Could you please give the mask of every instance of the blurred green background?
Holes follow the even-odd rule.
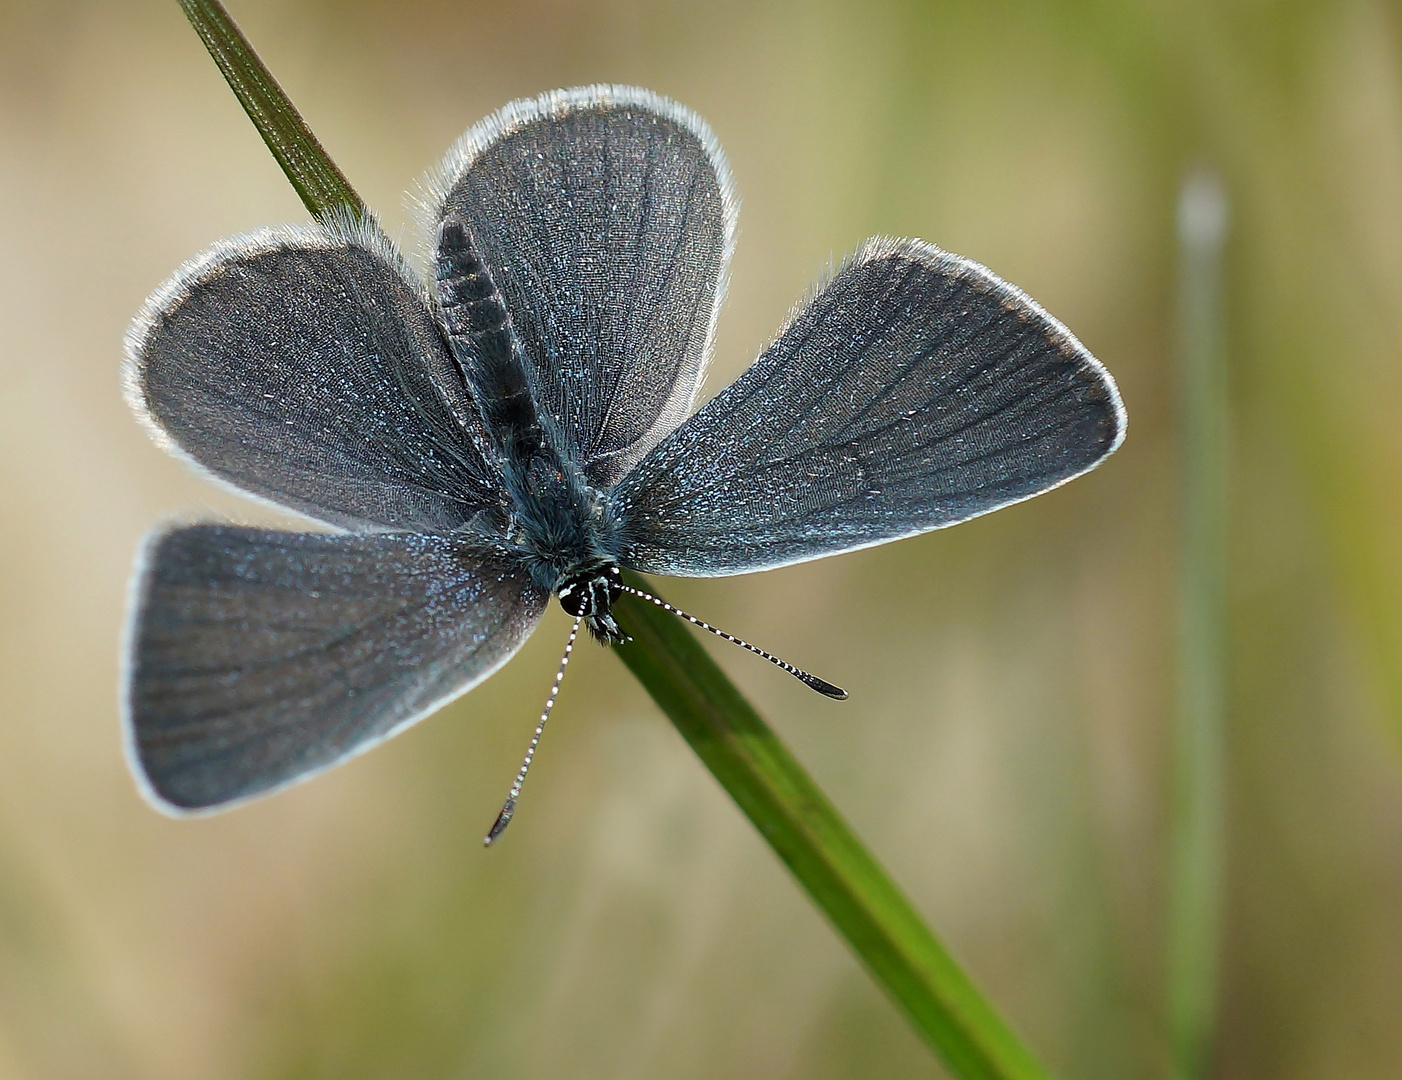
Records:
[[[993,267],[1063,319],[1118,377],[1132,419],[1127,445],[1100,470],[1051,495],[946,532],[753,578],[665,584],[674,601],[848,687],[852,700],[832,706],[737,649],[717,654],[1040,1057],[1067,1079],[1166,1076],[1164,954],[1179,475],[1174,200],[1185,172],[1203,163],[1220,171],[1233,205],[1224,284],[1232,435],[1225,904],[1218,1042],[1209,1073],[1233,1079],[1402,1076],[1402,12],[1372,0],[998,3],[290,2],[231,0],[231,10],[361,194],[416,251],[403,194],[467,126],[512,98],[596,80],[644,84],[707,117],[729,154],[743,202],[739,243],[709,393],[742,371],[820,270],[872,233],[920,236]],[[573,666],[516,823],[498,850],[480,848],[548,687],[568,623],[556,609],[517,660],[477,691],[385,747],[302,787],[221,817],[172,822],[140,802],[122,759],[114,697],[128,570],[144,530],[169,517],[277,518],[197,479],[155,449],[128,414],[118,389],[121,333],[140,302],[178,264],[226,233],[307,216],[172,0],[6,2],[0,10],[0,1078],[941,1077],[940,1068],[614,657],[591,647]]]

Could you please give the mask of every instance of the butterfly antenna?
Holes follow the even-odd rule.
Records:
[[[555,679],[522,763],[500,813],[483,841],[484,846],[490,847],[505,830],[514,814],[519,796],[548,719],[556,700],[578,633],[582,618],[575,618]]]
[[[833,699],[842,700],[848,696],[846,691],[755,646],[683,611],[647,592],[625,585],[620,585],[621,590],[654,604],[686,621],[723,639],[754,653],[796,677],[812,689]]]

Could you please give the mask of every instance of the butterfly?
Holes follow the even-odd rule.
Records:
[[[520,649],[554,595],[574,622],[563,662],[520,774],[487,842],[508,823],[581,624],[606,644],[625,639],[611,608],[628,587],[619,568],[664,575],[721,576],[769,569],[939,529],[1041,493],[1093,468],[1122,441],[1126,416],[1113,379],[1059,321],[983,267],[918,240],[870,239],[839,266],[737,380],[696,410],[735,237],[737,205],[730,172],[714,135],[696,114],[642,89],[596,85],[514,102],[469,130],[426,184],[433,280],[425,284],[370,218],[337,217],[225,239],[180,269],[149,298],[126,335],[127,398],[160,445],[231,487],[339,530],[301,533],[206,523],[159,529],[147,539],[136,570],[122,695],[129,760],[147,797],[172,814],[223,808],[302,780],[390,737],[483,681]],[[842,690],[734,638],[834,698]]]

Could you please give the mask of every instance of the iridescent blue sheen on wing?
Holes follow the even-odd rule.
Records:
[[[244,799],[321,771],[386,739],[486,678],[520,648],[542,613],[549,595],[533,585],[514,552],[449,537],[417,534],[328,535],[281,532],[217,525],[177,528],[151,538],[138,580],[127,664],[126,714],[133,765],[158,803],[177,811],[198,810]]]
[[[467,225],[499,288],[525,353],[535,404],[550,422],[557,442],[596,487],[608,487],[690,413],[704,373],[734,235],[736,210],[729,173],[718,144],[700,117],[647,91],[624,87],[597,86],[549,94],[510,105],[467,132],[433,181],[433,226],[454,215]]]
[[[514,103],[470,130],[449,156],[429,198],[434,281],[427,290],[375,226],[343,220],[223,240],[154,293],[128,333],[127,396],[160,443],[238,489],[350,531],[337,536],[203,525],[156,533],[138,570],[123,695],[132,766],[156,804],[178,813],[222,807],[294,782],[374,745],[485,678],[521,647],[552,593],[602,641],[624,638],[609,609],[624,589],[619,567],[701,577],[781,566],[938,528],[1045,491],[1097,465],[1123,438],[1124,412],[1111,377],[1058,321],[982,267],[917,241],[871,241],[845,263],[744,375],[690,418],[708,357],[735,231],[735,199],[719,145],[697,116],[644,90],[598,85]],[[832,697],[836,688],[746,644]]]
[[[128,396],[159,441],[235,487],[332,524],[445,531],[494,515],[504,504],[498,466],[480,421],[423,293],[388,243],[366,228],[334,223],[297,229],[285,228],[227,240],[178,273],[152,297],[128,334]]]
[[[917,241],[869,241],[793,319],[751,368],[650,453],[610,494],[610,511],[620,522],[618,557],[623,564],[646,572],[694,576],[738,574],[803,561],[947,526],[1047,490],[1093,467],[1118,445],[1124,429],[1124,410],[1110,376],[1065,328],[1019,291],[976,264]]]

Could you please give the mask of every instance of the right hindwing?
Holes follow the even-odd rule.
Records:
[[[442,227],[459,222],[494,280],[518,337],[534,401],[566,454],[597,489],[609,487],[690,413],[709,353],[734,235],[736,207],[727,166],[712,133],[695,114],[642,89],[595,85],[513,103],[470,130],[446,160],[429,194],[441,266],[465,250]],[[501,395],[490,361],[479,370],[470,356],[465,366],[469,383],[485,387],[487,400]],[[440,303],[452,308],[455,298],[440,293]]]
[[[336,525],[444,532],[502,515],[505,497],[497,457],[421,288],[392,246],[368,224],[334,220],[302,228],[279,228],[227,240],[183,268],[151,297],[127,336],[127,391],[132,404],[161,444],[241,490]]]

